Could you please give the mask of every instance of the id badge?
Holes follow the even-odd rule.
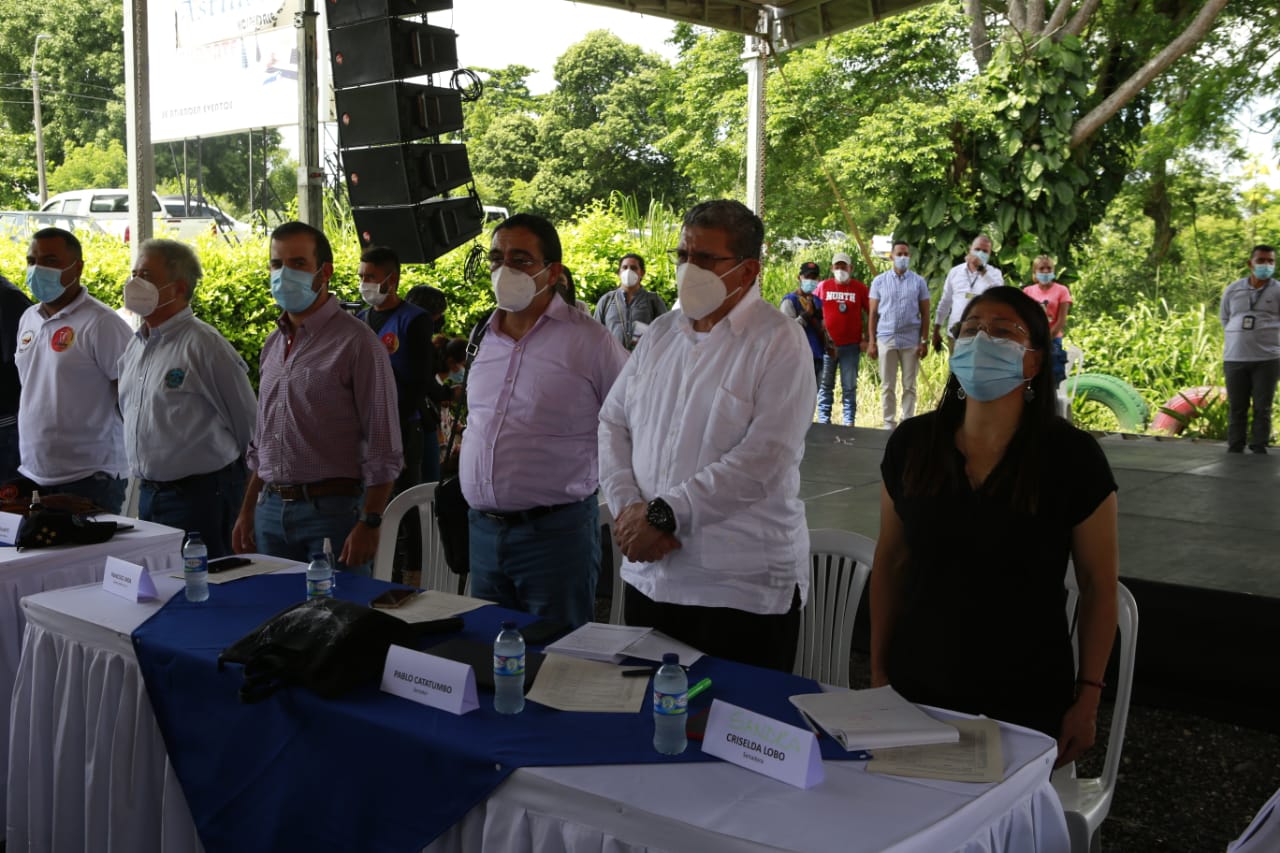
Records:
[[[1241,328],[1244,330],[1252,330],[1255,326],[1255,316],[1250,314],[1242,316],[1242,323]]]
[[[841,301],[838,305],[838,310],[841,314],[847,312],[848,308],[847,303]]]

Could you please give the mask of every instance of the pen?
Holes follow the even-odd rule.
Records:
[[[650,669],[629,669],[622,672],[621,674],[623,678],[648,677],[653,674],[654,670]]]
[[[703,679],[689,689],[687,693],[687,700],[691,700],[708,688],[712,686],[712,682],[710,678],[703,678]]]

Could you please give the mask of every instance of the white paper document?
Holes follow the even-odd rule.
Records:
[[[955,743],[914,746],[876,750],[874,757],[866,766],[867,771],[883,774],[963,782],[984,783],[1000,782],[1003,778],[1003,760],[999,723],[989,719],[955,719],[947,722],[959,731],[959,741]]]
[[[208,584],[223,584],[246,577],[276,572],[297,564],[292,561],[285,559],[273,559],[255,558],[249,565],[218,572],[209,572],[208,577]],[[169,576],[180,579],[184,577],[184,573],[180,570]]]
[[[881,748],[940,743],[953,743],[959,741],[959,731],[954,727],[934,719],[898,694],[891,686],[870,689],[795,695],[789,699],[807,718],[831,736],[847,750],[877,750]]]
[[[671,638],[650,628],[612,625],[603,623],[589,622],[554,643],[547,646],[546,651],[591,660],[618,663],[628,657],[632,657],[661,662],[664,654],[669,652],[678,654],[681,666],[690,666],[703,656],[699,650]]]
[[[384,612],[410,623],[417,623],[448,618],[473,610],[491,603],[480,599],[437,591],[426,591],[418,594],[399,607],[381,610]]]
[[[558,654],[547,654],[531,688],[526,695],[527,700],[564,711],[636,713],[642,710],[648,694],[649,680],[642,678],[624,678],[621,674],[623,670],[611,664]]]

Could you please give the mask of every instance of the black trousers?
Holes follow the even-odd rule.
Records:
[[[655,602],[629,584],[625,584],[625,620],[628,625],[652,627],[709,655],[786,672],[792,671],[797,650],[801,608],[798,586],[795,591],[791,608],[786,614],[758,614],[727,607],[715,607]]]

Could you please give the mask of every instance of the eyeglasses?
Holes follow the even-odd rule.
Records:
[[[540,269],[546,265],[542,262],[531,258],[519,257],[507,258],[498,252],[489,256],[488,261],[491,273],[504,265],[525,273]]]
[[[984,331],[993,339],[1014,339],[1020,336],[1029,338],[1029,332],[1022,326],[1011,321],[1000,319],[994,319],[986,322],[976,319],[969,319],[960,324],[957,338],[961,339],[974,337],[980,331]]]
[[[667,252],[676,264],[692,263],[703,269],[711,270],[719,263],[735,260],[744,260],[746,256],[718,256],[703,252],[691,252],[681,249],[672,249]]]

